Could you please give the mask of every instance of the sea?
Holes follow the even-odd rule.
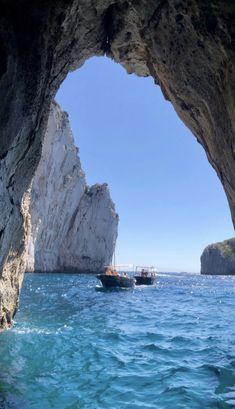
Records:
[[[155,285],[120,291],[102,291],[95,276],[91,275],[49,274],[27,274],[24,281],[19,310],[15,317],[14,327],[0,335],[0,409],[164,409],[220,409],[235,408],[235,277],[223,277],[203,276],[184,273],[159,273]]]

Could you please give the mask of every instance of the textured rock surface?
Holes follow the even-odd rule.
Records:
[[[58,104],[53,103],[51,109],[45,138],[42,150],[42,156],[32,182],[31,199],[29,210],[31,223],[30,247],[27,271],[48,271],[91,272],[101,271],[103,267],[111,262],[117,235],[118,218],[106,184],[101,185],[87,186],[78,155],[78,150],[75,146],[67,114],[61,110]]]
[[[235,238],[232,238],[223,242],[212,244],[206,247],[202,254],[201,259],[201,274],[222,275],[235,275]]]
[[[135,72],[139,75],[151,75],[160,86],[166,98],[172,102],[177,112],[205,149],[208,159],[216,171],[223,185],[230,205],[232,216],[235,222],[235,164],[234,160],[235,140],[235,63],[235,3],[227,0],[94,0],[70,0],[26,1],[0,0],[1,11],[0,24],[0,114],[1,137],[0,146],[1,171],[0,230],[0,269],[1,273],[0,292],[0,321],[10,321],[15,307],[21,275],[24,269],[25,219],[22,215],[22,199],[29,186],[38,162],[51,102],[59,86],[69,71],[80,66],[91,56],[107,54],[125,67],[128,72]],[[9,290],[15,295],[8,296]]]

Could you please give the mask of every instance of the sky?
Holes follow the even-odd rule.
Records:
[[[129,75],[122,67],[106,57],[94,57],[86,62],[81,68],[69,74],[59,89],[56,98],[63,110],[68,112],[76,146],[79,146],[81,163],[89,185],[107,182],[120,219],[116,252],[117,264],[154,265],[159,271],[180,272],[200,272],[200,256],[206,245],[235,236],[225,194],[215,172],[207,160],[204,150],[189,130],[178,117],[171,104],[165,100],[159,87],[154,84],[152,78],[140,78],[133,74]]]

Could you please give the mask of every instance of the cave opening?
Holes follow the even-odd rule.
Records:
[[[200,272],[200,256],[205,246],[211,242],[223,240],[233,235],[233,228],[227,203],[223,189],[214,171],[206,159],[203,149],[178,117],[171,104],[165,100],[159,87],[154,85],[152,78],[142,78],[135,75],[128,75],[120,65],[107,58],[93,57],[77,70],[69,74],[62,84],[56,97],[62,109],[68,112],[76,144],[80,150],[80,158],[89,184],[107,182],[119,216],[119,236],[117,244],[117,256],[119,263],[158,264],[160,271],[181,271]]]
[[[22,4],[16,9],[4,7],[1,34],[2,43],[7,45],[2,52],[5,61],[1,70],[1,92],[3,103],[0,110],[1,124],[1,166],[3,170],[1,212],[1,245],[3,249],[0,259],[2,272],[0,287],[2,307],[1,315],[6,316],[5,311],[13,311],[18,298],[17,286],[10,284],[15,281],[20,287],[25,266],[25,252],[27,245],[27,203],[24,199],[39,160],[51,103],[60,85],[68,73],[82,66],[90,57],[107,55],[123,65],[128,72],[134,72],[141,76],[151,75],[160,86],[165,97],[172,103],[181,119],[191,130],[203,146],[211,165],[215,169],[225,191],[234,223],[235,217],[234,151],[234,79],[233,50],[234,34],[231,23],[235,14],[232,7],[221,3],[221,7],[209,3],[205,6],[203,2],[189,2],[188,6],[177,1],[169,2],[110,1],[106,2],[60,2],[51,2],[38,6],[37,1],[26,7]],[[145,199],[142,191],[132,195],[130,191],[134,178],[128,185],[127,194],[116,194],[111,180],[109,182],[114,200],[124,197],[132,197],[128,220],[135,216],[133,231],[129,224],[130,240],[126,241],[126,249],[133,243],[133,257],[137,253],[143,256],[143,246],[133,242],[133,237],[153,243],[154,252],[159,249],[158,257],[162,250],[176,249],[180,233],[185,239],[181,246],[183,257],[191,252],[187,245],[196,237],[205,239],[199,253],[204,245],[231,235],[231,225],[224,222],[219,198],[211,196],[207,206],[210,210],[205,217],[206,193],[212,183],[208,183],[203,195],[201,211],[197,205],[188,220],[195,220],[196,229],[183,229],[189,207],[177,204],[183,214],[182,219],[179,212],[173,215],[172,207],[167,214],[163,211],[177,196],[185,199],[175,181],[179,179],[179,166],[190,157],[179,149],[179,138],[176,146],[170,141],[166,150],[166,156],[162,154],[153,160],[152,170],[146,178],[138,176],[137,185],[144,186],[151,183],[150,198]],[[152,185],[156,183],[156,177],[170,169],[171,186],[160,178],[169,189],[168,198],[159,190],[157,198],[153,200]],[[148,152],[162,152],[142,133],[142,139],[135,138],[131,152],[132,163],[142,163],[142,158],[137,162],[133,148],[141,145],[142,156],[149,145]],[[146,213],[150,220],[168,221],[169,229],[164,225],[162,232],[159,223],[152,232],[153,222],[147,224]],[[104,109],[99,100],[96,109],[101,108],[100,117],[103,124],[108,116],[108,106]],[[198,196],[193,188],[184,196],[194,203],[198,203]],[[147,202],[144,215],[136,210],[141,198]],[[132,124],[137,124],[137,119],[143,117],[143,106],[139,113],[134,110]],[[105,158],[110,157],[113,175],[113,156],[117,149],[110,149]],[[181,180],[189,179],[189,164],[182,173]],[[118,208],[124,226],[128,226],[123,215],[120,202]],[[164,252],[165,259],[176,258],[174,253]],[[221,236],[211,233],[213,227],[222,232]],[[212,210],[217,207],[217,216],[211,221]],[[197,173],[204,168],[197,159]],[[125,87],[116,81],[116,76],[115,81],[123,94]],[[195,187],[195,179],[191,178],[188,186]],[[144,228],[138,224],[137,220],[144,220]],[[122,169],[130,161],[129,157],[122,164]],[[179,161],[172,166],[174,155]],[[157,205],[161,200],[163,213]],[[169,155],[169,146],[175,154]],[[142,168],[142,174],[147,167],[146,163]],[[88,61],[79,72],[88,66]],[[202,186],[203,176],[198,184]],[[159,242],[153,242],[157,235]],[[119,237],[123,237],[121,227]],[[63,108],[70,111],[63,103]],[[116,166],[119,173],[121,166]],[[116,163],[121,162],[118,156]],[[168,243],[172,236],[172,244]]]

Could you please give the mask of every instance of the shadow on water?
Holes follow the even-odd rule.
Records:
[[[26,404],[25,406],[25,401],[22,397],[18,396],[17,397],[18,393],[16,389],[12,385],[12,388],[8,385],[9,391],[3,389],[6,389],[2,386],[6,383],[4,379],[0,379],[0,409],[27,409]]]

